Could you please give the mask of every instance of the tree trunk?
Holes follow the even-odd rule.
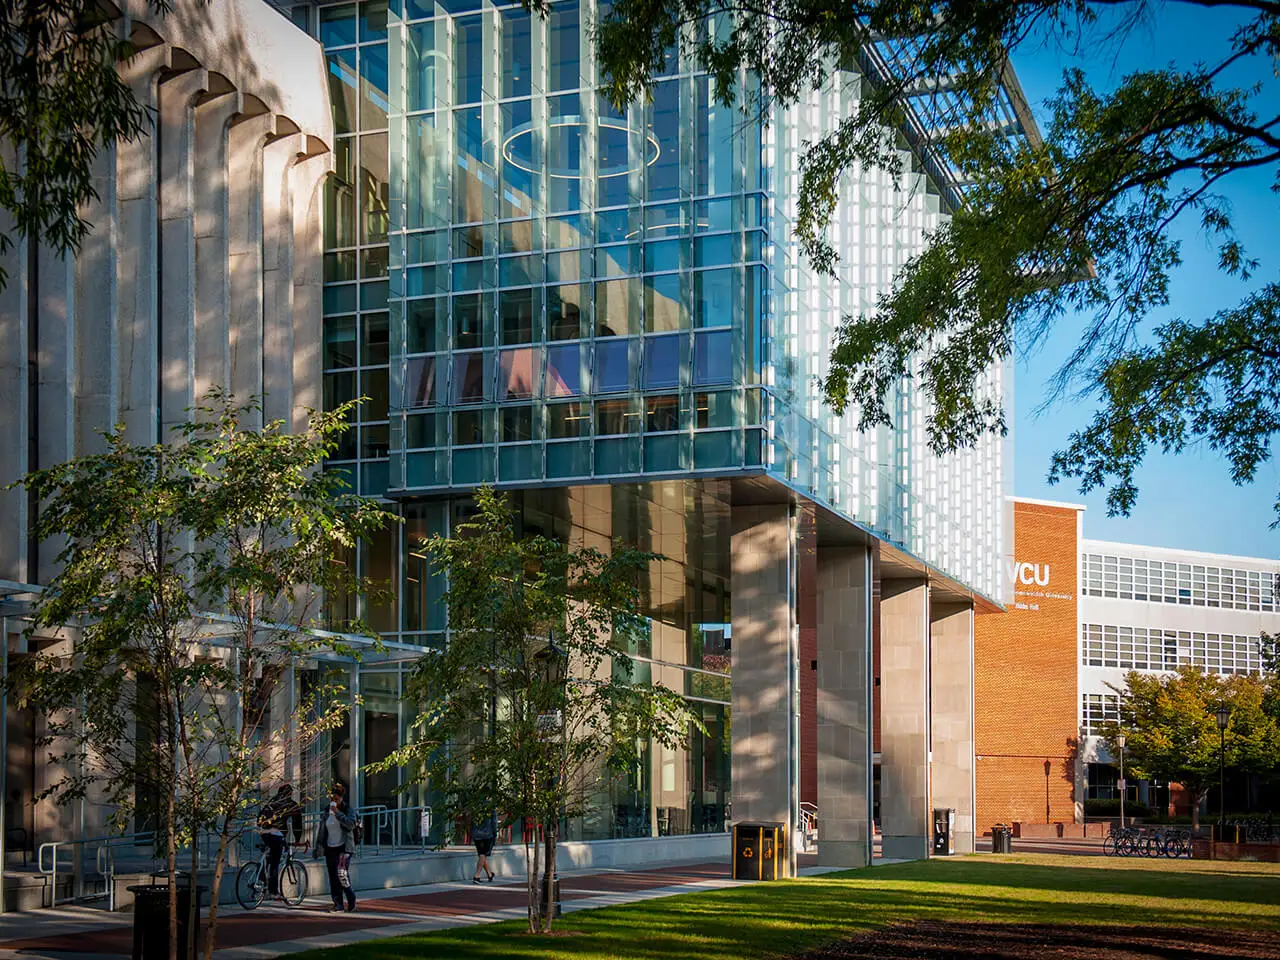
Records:
[[[555,865],[558,824],[554,830],[549,824],[545,829],[544,839],[545,847],[544,881],[543,888],[544,897],[543,904],[543,932],[550,932],[553,920],[553,898],[556,873]]]
[[[199,859],[198,806],[198,793],[192,790],[191,863],[188,884],[189,893],[188,910],[188,935],[186,956],[192,960],[199,955],[199,933],[198,914],[199,906],[198,883]]]
[[[171,782],[166,805],[166,870],[168,882],[168,953],[170,960],[178,960],[178,939],[176,873],[176,828],[175,824],[176,806],[176,779]],[[170,755],[170,764],[174,759]]]
[[[218,907],[220,892],[229,845],[231,814],[224,816],[210,889],[210,904],[208,924],[203,953],[204,960],[212,960],[215,947],[218,918]],[[228,809],[233,810],[237,809],[237,804],[233,802]]]
[[[529,933],[539,933],[538,906],[538,880],[540,869],[540,848],[534,835],[527,835],[525,840],[527,873],[529,924]],[[526,821],[522,820],[522,830],[525,829]]]

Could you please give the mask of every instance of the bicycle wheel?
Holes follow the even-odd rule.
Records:
[[[291,906],[298,906],[305,900],[308,890],[308,879],[305,867],[296,861],[291,861],[282,867],[281,878],[281,894],[284,901]]]
[[[262,874],[262,865],[256,861],[252,861],[243,865],[237,873],[236,882],[236,897],[241,906],[247,910],[252,910],[261,905],[266,896],[266,888],[265,879]]]
[[[1118,855],[1116,840],[1112,835],[1108,835],[1104,840],[1102,847],[1105,856],[1111,856]]]

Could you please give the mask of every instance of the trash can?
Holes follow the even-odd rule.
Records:
[[[1011,828],[1003,824],[998,824],[992,827],[992,852],[998,854],[1007,854],[1012,853],[1012,833]]]
[[[932,856],[948,856],[954,854],[954,830],[955,810],[950,808],[935,808],[933,812],[933,841]]]
[[[133,960],[169,960],[169,888],[167,884],[146,884],[127,887],[134,895]],[[189,921],[191,888],[190,884],[182,884],[177,889],[178,933],[177,960],[188,960]],[[207,888],[197,886],[196,923],[200,924],[200,896]]]
[[[775,880],[787,877],[788,871],[788,860],[786,846],[786,824],[782,822],[741,822],[733,825],[732,835],[733,851],[733,879]]]

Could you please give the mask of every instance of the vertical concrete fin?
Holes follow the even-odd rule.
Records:
[[[168,77],[160,84],[158,121],[160,125],[159,201],[161,257],[160,284],[160,440],[168,440],[171,428],[185,421],[195,401],[195,190],[194,186],[195,146],[194,109],[198,99],[209,90],[209,73],[202,69],[194,69]]]
[[[0,578],[29,583],[34,573],[29,574],[27,563],[27,495],[23,489],[6,489],[7,485],[21,478],[29,469],[28,303],[27,240],[18,235],[8,214],[0,211],[0,233],[9,238],[10,244],[0,255],[0,265],[7,281],[0,289],[0,342],[8,346],[0,352],[0,408],[5,412],[0,418],[0,449],[6,453],[0,460]],[[11,148],[4,147],[6,164],[16,160]]]
[[[931,612],[931,681],[932,765],[931,774],[933,807],[955,809],[955,822],[953,826],[954,853],[973,853],[975,830],[974,762],[974,688],[973,609],[971,603],[934,603]]]
[[[924,579],[884,579],[880,604],[880,709],[882,853],[887,858],[917,859],[927,857],[930,845],[931,796],[929,778],[929,587]]]
[[[321,209],[324,179],[334,168],[333,152],[324,152],[300,161],[291,168],[291,186],[293,221],[292,279],[293,369],[293,430],[305,430],[309,411],[320,411],[323,404],[322,380],[323,358],[323,245]]]
[[[817,758],[819,839],[818,852],[820,864],[853,867],[869,865],[872,854],[870,779],[871,749],[870,644],[871,633],[870,558],[866,546],[820,547],[817,559]]]
[[[116,426],[119,416],[119,388],[118,289],[116,263],[119,256],[116,183],[117,149],[114,144],[102,149],[94,159],[93,182],[99,198],[87,204],[80,214],[91,224],[91,231],[84,239],[76,259],[75,346],[76,357],[75,422],[75,452],[77,456],[101,453],[105,448],[102,435]]]
[[[264,417],[267,422],[283,420],[287,427],[292,421],[294,342],[293,315],[293,259],[294,227],[290,170],[306,150],[306,137],[301,134],[289,134],[268,142],[263,154],[263,231],[262,235],[263,305],[262,381],[264,392]]]
[[[237,402],[242,403],[262,394],[263,296],[262,275],[263,201],[262,173],[263,151],[267,138],[275,133],[275,116],[267,113],[243,117],[230,128],[228,162],[229,184],[229,222],[228,226],[231,312],[230,329],[230,386]]]
[[[117,263],[119,374],[119,419],[123,424],[128,442],[148,445],[158,440],[158,364],[159,360],[157,304],[158,288],[157,137],[154,132],[117,145],[116,155],[118,236]],[[172,50],[163,44],[140,51],[120,68],[138,103],[155,115],[159,76],[171,64]]]
[[[230,306],[228,258],[228,133],[230,125],[243,109],[243,96],[235,90],[204,98],[195,109],[194,159],[195,239],[194,395],[198,402],[214,388],[230,389]]]
[[[791,757],[792,707],[790,694],[792,659],[790,592],[793,545],[788,505],[734,506],[731,553],[732,627],[732,748],[733,820],[790,821],[794,773]]]

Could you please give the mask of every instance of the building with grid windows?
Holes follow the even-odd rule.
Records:
[[[863,863],[870,852],[873,766],[879,762],[886,853],[925,855],[933,806],[955,808],[961,848],[973,838],[971,614],[1004,601],[1004,441],[993,438],[958,456],[937,459],[926,450],[921,400],[905,380],[893,396],[894,426],[865,434],[824,407],[816,390],[839,318],[870,306],[963,196],[956,180],[928,142],[929,117],[922,112],[903,133],[904,178],[866,171],[846,183],[834,236],[841,260],[837,278],[817,277],[800,256],[790,229],[797,205],[797,153],[891,69],[892,51],[868,48],[863,64],[765,124],[714,101],[711,81],[674,51],[650,98],[619,111],[596,91],[592,0],[557,1],[545,19],[491,0],[287,4],[288,14],[323,45],[334,122],[336,170],[325,189],[324,392],[327,404],[367,395],[358,429],[331,468],[346,470],[361,493],[399,503],[406,524],[352,561],[399,586],[395,603],[363,611],[383,634],[413,645],[445,640],[440,585],[414,545],[420,536],[449,530],[482,482],[511,490],[525,528],[604,545],[619,539],[661,552],[646,591],[653,636],[633,653],[643,665],[699,701],[710,733],[681,756],[654,756],[568,833],[583,840],[722,832],[731,818],[800,822],[802,808],[819,810],[821,855],[833,863]],[[1036,136],[1012,77],[1000,117],[1014,136]],[[385,733],[363,736],[365,761],[394,745],[400,719],[388,713]],[[363,786],[365,800],[394,803],[391,781]],[[397,677],[372,671],[361,681],[396,691]],[[988,375],[990,395],[1003,397],[1003,371]],[[872,704],[878,694],[879,744],[872,742]]]
[[[370,834],[435,843],[449,826],[422,814],[433,799],[392,772],[366,772],[408,736],[415,706],[401,698],[406,661],[448,637],[442,582],[428,568],[419,540],[454,528],[479,483],[509,490],[523,528],[607,548],[620,540],[660,553],[643,587],[650,630],[629,650],[642,670],[692,699],[706,727],[681,751],[650,750],[644,763],[608,784],[590,813],[564,826],[569,842],[648,841],[609,848],[615,858],[723,851],[731,820],[817,821],[822,860],[842,866],[869,862],[876,809],[887,856],[927,856],[935,807],[953,810],[956,851],[973,846],[973,617],[1006,604],[1005,443],[997,437],[944,459],[927,451],[922,401],[909,376],[892,393],[893,424],[867,433],[824,407],[817,389],[841,317],[869,308],[965,196],[931,134],[942,89],[913,93],[900,141],[902,176],[867,170],[846,178],[832,235],[840,260],[834,278],[813,273],[794,240],[800,150],[855,108],[865,86],[891,79],[895,50],[879,41],[829,84],[765,122],[714,102],[710,80],[675,51],[649,97],[618,110],[597,93],[592,0],[558,0],[545,18],[494,0],[226,1],[160,21],[141,3],[125,3],[113,24],[138,41],[139,55],[121,66],[157,119],[154,131],[99,158],[95,231],[78,258],[56,259],[20,244],[9,252],[0,327],[30,349],[9,355],[1,389],[19,415],[0,424],[0,482],[95,449],[95,429],[123,421],[130,439],[155,443],[213,386],[265,397],[266,416],[300,424],[307,408],[367,397],[328,469],[344,472],[357,492],[394,503],[404,522],[346,559],[362,575],[391,583],[390,599],[333,598],[335,618],[358,614],[392,650],[350,669],[359,697],[348,722],[281,769],[308,797],[335,778],[367,814]],[[31,539],[34,505],[0,492],[0,611],[14,656],[24,655],[23,606],[55,570],[53,554]],[[1038,136],[1011,72],[991,120],[1014,137]],[[29,843],[64,839],[61,819],[31,815]],[[21,807],[33,809],[43,781],[32,749]],[[25,718],[9,716],[10,744],[39,737]],[[1005,372],[987,372],[989,397],[1004,400]]]
[[[1007,614],[979,618],[976,639],[978,812],[984,831],[997,822],[1081,822],[1084,800],[1117,798],[1119,766],[1099,737],[1105,724],[1119,720],[1119,689],[1129,671],[1166,672],[1188,666],[1218,674],[1259,674],[1262,670],[1259,635],[1280,632],[1280,606],[1275,595],[1280,561],[1090,540],[1082,537],[1084,507],[1016,498],[1013,502],[1015,536],[1014,558],[1007,570],[1012,601]],[[1128,778],[1127,798],[1161,809],[1176,807],[1185,813],[1186,797],[1179,788]],[[1257,786],[1243,778],[1228,786],[1237,810],[1258,809]]]

